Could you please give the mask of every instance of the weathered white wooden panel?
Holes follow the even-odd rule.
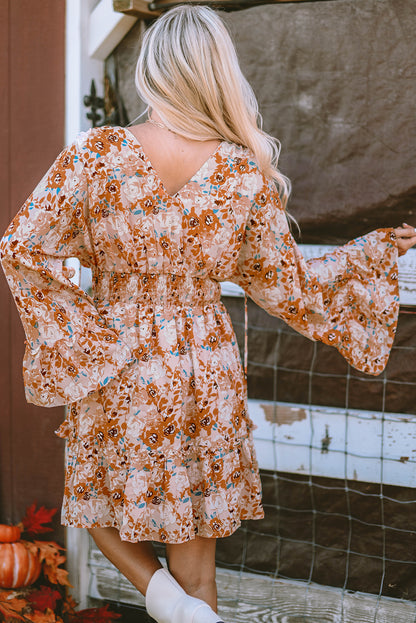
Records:
[[[89,55],[97,59],[104,61],[130,29],[137,20],[137,18],[132,16],[120,14],[114,10],[112,0],[100,0],[90,15],[89,24]]]
[[[359,410],[312,406],[288,403],[275,403],[268,401],[249,400],[249,413],[257,427],[253,433],[259,465],[262,469],[347,479],[412,487],[416,487],[416,416]]]
[[[69,580],[72,586],[71,591],[71,595],[79,605],[80,609],[88,607],[88,589],[90,577],[89,564],[90,546],[93,542],[86,529],[67,527],[65,530],[65,544],[67,552],[67,556],[66,567],[69,574]]]
[[[219,615],[228,623],[384,623],[412,623],[416,616],[416,603],[387,598],[378,600],[376,596],[363,593],[353,593],[314,584],[309,585],[299,582],[274,579],[266,576],[232,571],[218,568],[217,573]],[[128,604],[144,606],[144,598],[108,561],[97,549],[92,547],[90,557],[91,580],[89,587],[89,597],[114,601]]]
[[[406,254],[406,255],[399,258],[399,274],[400,296],[401,305],[416,305],[416,249],[411,249]]]
[[[72,142],[80,131],[89,130],[91,122],[86,116],[86,112],[82,97],[89,92],[92,78],[94,79],[99,95],[103,93],[104,87],[104,62],[91,57],[88,52],[90,14],[95,0],[71,0],[66,3],[66,47],[65,70],[65,142],[68,144]]]

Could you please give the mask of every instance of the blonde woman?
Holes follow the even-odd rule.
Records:
[[[129,129],[106,127],[89,131],[62,152],[8,228],[1,245],[3,266],[28,336],[23,369],[27,401],[41,406],[69,405],[67,417],[56,433],[66,439],[66,479],[62,518],[64,525],[88,528],[100,549],[145,596],[148,612],[159,623],[216,623],[215,539],[232,534],[244,519],[262,519],[261,489],[246,403],[246,384],[229,316],[220,301],[220,281],[232,280],[241,285],[258,304],[310,338],[334,345],[354,367],[374,375],[383,371],[393,339],[398,310],[397,255],[416,243],[414,228],[381,229],[353,241],[322,259],[305,262],[290,234],[284,209],[289,191],[287,180],[277,171],[277,143],[258,127],[256,98],[241,73],[231,40],[220,18],[210,8],[180,6],[160,17],[145,34],[136,74],[138,92],[149,108],[149,120]],[[62,261],[74,255],[94,272],[92,298],[71,282]],[[169,570],[163,569],[150,542],[165,542]]]

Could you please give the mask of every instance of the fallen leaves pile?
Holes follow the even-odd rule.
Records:
[[[54,541],[34,540],[35,536],[52,531],[50,523],[57,509],[36,508],[36,504],[32,504],[27,509],[20,526],[28,541],[28,546],[39,552],[42,565],[42,572],[40,577],[34,585],[20,589],[0,589],[0,620],[8,623],[23,622],[42,623],[107,623],[121,617],[121,615],[110,611],[108,604],[100,608],[93,608],[76,611],[77,604],[69,594],[67,588],[71,586],[68,580],[68,573],[61,565],[65,562],[66,556],[62,553],[66,550]]]

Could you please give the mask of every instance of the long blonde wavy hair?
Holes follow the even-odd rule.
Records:
[[[228,31],[220,17],[210,8],[202,6],[181,5],[168,11],[156,20],[144,35],[136,70],[136,87],[140,96],[150,109],[155,110],[167,128],[187,138],[197,140],[220,139],[241,145],[250,149],[258,166],[265,176],[273,180],[277,186],[282,203],[285,208],[290,191],[290,182],[277,168],[281,144],[274,138],[262,130],[257,100],[251,87],[241,72],[235,49]]]

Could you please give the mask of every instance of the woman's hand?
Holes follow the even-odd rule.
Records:
[[[412,247],[416,244],[416,232],[415,228],[403,222],[402,227],[395,228],[394,231],[397,237],[397,241],[399,253],[399,257],[403,255]]]

